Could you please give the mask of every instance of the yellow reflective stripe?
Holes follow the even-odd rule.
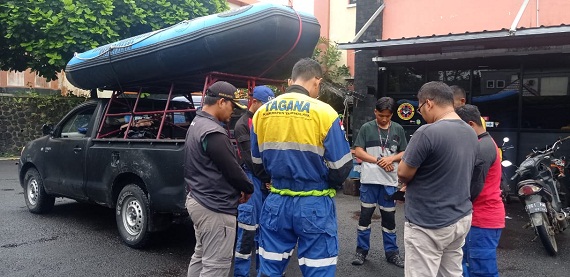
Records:
[[[284,196],[289,196],[293,197],[300,196],[298,197],[315,196],[325,196],[334,197],[336,194],[336,189],[331,188],[329,189],[322,190],[300,191],[294,191],[287,189],[276,189],[278,188],[271,187],[270,191],[272,192],[270,193],[278,194]]]

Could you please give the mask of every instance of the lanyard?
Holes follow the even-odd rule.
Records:
[[[385,147],[387,146],[389,138],[390,133],[391,121],[388,126],[388,129],[386,138],[384,142],[382,142],[381,127],[377,124],[378,129],[378,133],[380,141],[380,145],[382,149],[382,153],[380,154],[384,155],[385,151]]]

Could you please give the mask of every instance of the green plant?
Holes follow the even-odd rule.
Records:
[[[337,44],[324,37],[320,37],[319,41],[317,45],[314,50],[313,58],[320,63],[323,69],[323,78],[328,81],[335,84],[340,85],[344,85],[345,82],[344,77],[350,77],[349,69],[345,64],[339,65],[341,57],[341,51],[338,51]]]
[[[1,0],[0,5],[0,70],[10,70],[23,71],[29,68],[50,80],[57,79],[57,74],[64,68],[75,52],[83,52],[96,47],[102,45],[169,26],[181,21],[227,10],[227,2],[223,0],[40,0]]]

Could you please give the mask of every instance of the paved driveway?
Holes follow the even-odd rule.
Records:
[[[97,206],[58,198],[54,209],[49,215],[36,215],[28,212],[24,202],[22,190],[18,182],[15,161],[0,161],[0,276],[185,276],[186,270],[194,245],[193,231],[190,220],[175,226],[167,231],[155,234],[148,248],[144,250],[135,250],[127,247],[120,242],[116,228],[113,210]],[[561,255],[549,258],[538,240],[533,242],[533,230],[521,228],[526,223],[527,218],[520,203],[514,203],[506,206],[509,218],[498,249],[500,276],[522,277],[527,276],[567,276],[570,271],[570,230],[557,237]],[[386,263],[383,252],[378,212],[373,220],[372,247],[367,262],[358,268],[350,264],[356,245],[356,227],[358,219],[359,202],[357,197],[345,195],[340,192],[337,197],[339,225],[340,253],[338,264],[337,276],[403,276],[403,270]],[[403,205],[398,205],[397,210],[398,242],[402,246]],[[292,259],[287,270],[287,276],[301,276],[296,259]]]

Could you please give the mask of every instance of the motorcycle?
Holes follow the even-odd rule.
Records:
[[[557,140],[553,145],[542,150],[534,149],[525,159],[516,170],[514,175],[511,179],[512,181],[517,180],[517,193],[522,202],[525,204],[525,209],[530,218],[530,222],[528,226],[533,226],[538,237],[548,253],[552,256],[556,255],[558,251],[555,235],[565,230],[568,226],[570,222],[570,210],[567,199],[562,199],[561,196],[566,198],[566,194],[562,190],[566,191],[569,189],[561,186],[561,179],[565,176],[566,166],[565,157],[554,157],[555,152],[558,150],[563,141],[570,139],[570,135],[568,137]]]
[[[505,168],[510,166],[513,164],[508,160],[506,159],[504,155],[506,151],[514,148],[514,146],[506,144],[511,140],[507,137],[503,137],[503,143],[500,148],[501,150],[501,159],[502,171],[500,188],[501,190],[501,197],[504,203],[509,204],[512,202],[512,196],[516,196],[511,188],[511,184],[509,182],[509,178],[507,177]]]

